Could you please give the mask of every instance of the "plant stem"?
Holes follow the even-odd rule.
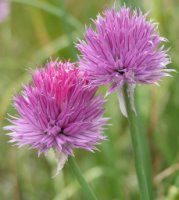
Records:
[[[142,135],[139,130],[138,121],[138,117],[133,111],[131,105],[130,100],[128,96],[128,91],[127,85],[125,85],[124,90],[125,99],[127,112],[128,116],[129,123],[131,136],[133,149],[135,161],[135,165],[137,174],[138,181],[140,189],[141,196],[141,200],[153,200],[152,186],[150,182],[149,180],[148,182],[148,174],[146,166],[146,156],[148,156],[148,154],[146,154],[146,151],[144,146],[145,144],[143,140],[144,137]]]
[[[144,117],[142,115],[139,105],[140,104],[139,99],[139,91],[137,87],[136,89],[136,93],[135,98],[137,113],[137,120],[138,126],[140,130],[140,135],[143,147],[142,145],[142,149],[143,149],[145,155],[144,156],[145,160],[144,162],[147,175],[148,186],[150,190],[150,193],[153,198],[151,199],[154,199],[153,183],[152,176],[152,169],[151,162],[150,147],[148,139],[148,137],[150,137],[151,136],[146,133],[148,133],[148,129],[146,127],[146,123]]]
[[[88,200],[97,200],[96,196],[95,195],[86,181],[83,176],[80,170],[80,169],[77,164],[74,157],[70,156],[72,157],[69,157],[68,162],[75,176],[82,188]]]

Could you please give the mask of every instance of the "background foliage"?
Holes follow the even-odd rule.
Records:
[[[5,21],[0,24],[0,119],[1,127],[8,123],[6,119],[7,113],[14,114],[15,112],[11,104],[11,98],[16,92],[20,90],[22,83],[27,83],[30,79],[28,73],[29,69],[34,69],[46,62],[49,57],[75,61],[77,57],[77,52],[73,44],[79,38],[83,38],[83,33],[85,24],[89,25],[91,21],[90,18],[95,18],[95,16],[105,8],[112,6],[112,1],[108,0],[82,0],[29,0],[13,0],[11,3],[11,14]],[[173,78],[165,78],[160,87],[154,86],[138,86],[137,93],[137,103],[140,110],[141,124],[140,123],[141,131],[148,136],[151,153],[153,179],[158,200],[179,200],[179,194],[179,89],[179,79],[176,72]],[[42,156],[38,159],[36,151],[29,151],[28,148],[19,149],[10,145],[4,131],[0,128],[0,199],[5,200],[77,200],[85,198],[78,184],[75,180],[67,163],[64,169],[58,177],[52,178],[56,168],[56,164],[52,152],[48,157]],[[139,196],[130,138],[127,121],[119,112],[116,94],[112,94],[109,98],[106,107],[106,115],[111,117],[110,123],[113,124],[105,133],[109,139],[100,146],[98,152],[93,154],[80,150],[75,152],[80,166],[86,178],[91,184],[99,199],[106,200],[138,200]],[[172,63],[169,67],[179,70],[179,58],[178,54],[179,50],[179,1],[175,0],[146,0],[140,1],[128,0],[125,4],[140,7],[145,11],[150,10],[149,16],[158,22],[160,31],[163,36],[167,37],[169,41],[166,45],[171,48],[169,52],[172,59]],[[100,90],[105,93],[105,87]]]

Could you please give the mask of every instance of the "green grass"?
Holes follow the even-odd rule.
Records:
[[[29,69],[34,69],[47,61],[49,57],[75,61],[76,57],[76,52],[73,43],[77,41],[77,37],[82,38],[85,24],[90,25],[90,18],[95,18],[98,13],[113,3],[109,0],[89,0],[63,1],[57,0],[35,0],[31,1],[19,0],[13,0],[11,7],[11,16],[4,22],[0,24],[0,119],[1,127],[7,124],[7,113],[16,114],[11,104],[11,98],[16,92],[20,90],[22,83],[27,83],[30,79],[28,73]],[[161,83],[161,87],[153,86],[138,86],[137,91],[137,100],[140,111],[141,122],[140,127],[142,132],[147,134],[151,151],[152,171],[153,179],[155,182],[155,192],[157,196],[157,200],[178,200],[179,190],[179,172],[176,170],[170,172],[160,180],[156,178],[163,170],[174,165],[179,162],[179,80],[178,73],[175,73],[173,78],[166,78]],[[30,151],[26,148],[19,149],[10,145],[4,131],[0,128],[0,200],[81,200],[86,199],[83,193],[71,172],[70,168],[67,163],[58,177],[52,178],[56,169],[56,164],[52,153],[48,157],[42,156],[38,159],[36,151]],[[131,142],[127,120],[119,113],[117,98],[115,94],[111,94],[107,103],[105,115],[111,117],[110,123],[112,124],[105,133],[108,137],[108,141],[103,142],[99,147],[100,150],[94,154],[80,150],[75,151],[76,158],[87,180],[100,200],[139,200],[139,191],[136,177],[134,159],[132,151]],[[169,53],[172,59],[172,63],[169,67],[179,70],[179,58],[178,54],[179,46],[179,5],[177,1],[173,0],[157,0],[147,1],[143,0],[141,4],[143,10],[146,11],[150,10],[149,16],[159,22],[160,33],[170,41],[166,44],[170,49]],[[134,5],[139,5],[140,1],[136,0]],[[100,89],[104,93],[106,88]],[[125,4],[130,4],[129,0]]]

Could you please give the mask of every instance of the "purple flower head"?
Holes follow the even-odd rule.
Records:
[[[156,23],[146,19],[147,15],[143,15],[140,10],[131,10],[124,6],[117,12],[114,7],[112,10],[105,10],[103,18],[100,14],[94,22],[97,29],[87,28],[85,36],[85,41],[80,41],[77,47],[80,51],[82,55],[79,62],[80,69],[88,78],[93,84],[98,86],[107,84],[111,85],[108,91],[108,93],[115,91],[119,92],[123,85],[126,84],[133,88],[136,83],[149,84],[157,83],[162,78],[160,77],[168,76],[169,69],[166,69],[166,65],[170,63],[170,59],[167,54],[167,50],[164,50],[164,46],[161,46],[161,42],[165,42],[166,38],[160,37]]]
[[[9,14],[10,10],[10,4],[9,0],[0,0],[0,22],[2,22],[6,19]]]
[[[10,131],[11,142],[15,142],[19,146],[29,145],[33,149],[38,149],[39,156],[42,153],[48,153],[49,149],[53,148],[57,152],[59,159],[59,168],[62,168],[68,156],[73,154],[73,148],[79,148],[91,151],[95,150],[98,143],[106,138],[102,135],[107,119],[103,117],[104,108],[103,107],[104,101],[101,96],[97,96],[95,95],[97,88],[95,87],[91,87],[87,81],[79,75],[79,69],[74,67],[74,65],[68,62],[64,63],[56,61],[50,61],[45,67],[38,70],[32,75],[33,83],[23,87],[23,92],[14,98],[14,105],[19,115],[20,116],[13,116],[8,120],[13,124],[4,128]]]

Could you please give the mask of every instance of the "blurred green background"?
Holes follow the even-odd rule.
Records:
[[[11,9],[10,14],[4,21],[0,23],[0,122],[2,127],[8,123],[6,119],[7,113],[14,114],[15,112],[11,104],[11,99],[14,94],[20,90],[22,83],[27,83],[30,79],[28,71],[42,65],[51,57],[63,60],[68,60],[75,61],[77,57],[77,52],[74,45],[78,38],[83,38],[84,26],[91,24],[91,18],[95,18],[97,14],[107,7],[111,7],[114,1],[106,0],[38,0],[13,0],[11,3]],[[140,124],[141,132],[148,135],[151,155],[153,180],[155,185],[155,191],[157,196],[157,200],[179,200],[179,88],[179,82],[178,73],[174,73],[174,78],[167,78],[161,83],[160,87],[154,86],[138,86],[136,95],[141,120]],[[42,156],[39,159],[36,151],[30,151],[26,148],[19,149],[13,146],[8,143],[8,139],[1,127],[0,132],[0,200],[82,200],[86,199],[69,168],[67,163],[58,177],[52,178],[56,169],[56,165],[53,154],[50,153],[48,157]],[[99,146],[99,151],[94,154],[80,150],[75,151],[76,158],[85,177],[92,187],[100,200],[139,200],[139,194],[136,176],[130,137],[127,120],[119,113],[117,98],[115,94],[111,94],[106,106],[106,116],[111,117],[110,123],[112,124],[105,133],[108,137],[108,141]],[[168,67],[179,70],[179,0],[150,0],[137,1],[129,0],[125,2],[128,5],[139,7],[145,12],[150,10],[149,17],[159,22],[160,34],[170,41],[166,44],[170,49],[169,53],[172,59],[172,63]],[[117,3],[123,3],[123,1],[116,0]],[[106,88],[102,88],[102,93]]]

